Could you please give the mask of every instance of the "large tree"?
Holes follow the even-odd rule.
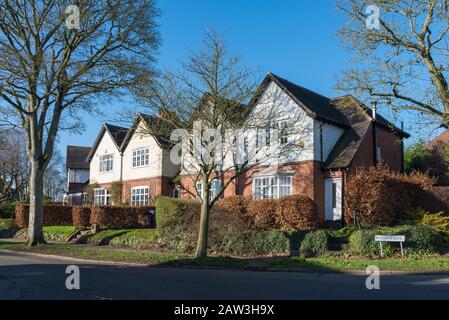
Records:
[[[204,41],[203,48],[191,54],[187,61],[181,64],[181,71],[174,73],[168,72],[162,75],[157,84],[144,89],[139,93],[152,113],[159,115],[159,126],[150,128],[149,134],[160,136],[180,144],[172,148],[171,157],[172,162],[181,161],[181,177],[184,189],[201,202],[201,208],[196,256],[206,256],[210,215],[214,206],[228,187],[249,170],[259,165],[277,164],[277,160],[298,150],[302,151],[305,147],[301,142],[304,117],[299,107],[287,113],[283,106],[288,105],[280,89],[265,93],[266,86],[259,89],[256,80],[256,73],[242,65],[239,57],[230,54],[226,44],[220,35],[213,31],[207,33]],[[282,128],[278,128],[279,120],[283,120]]]
[[[52,158],[56,139],[59,130],[73,128],[79,124],[81,112],[100,111],[105,101],[109,101],[113,95],[125,94],[154,73],[152,67],[159,41],[156,21],[158,11],[153,0],[80,0],[76,2],[59,0],[0,0],[0,108],[6,108],[5,113],[13,110],[26,136],[27,151],[31,166],[30,179],[30,215],[28,233],[29,246],[44,243],[42,228],[42,206],[44,173]]]
[[[339,5],[346,17],[346,24],[338,31],[347,48],[355,54],[351,69],[346,71],[337,87],[346,92],[354,93],[369,101],[383,103],[390,106],[395,111],[405,110],[416,115],[419,122],[439,127],[449,128],[449,90],[448,86],[449,66],[449,0],[375,0],[367,2],[363,0],[339,0]]]

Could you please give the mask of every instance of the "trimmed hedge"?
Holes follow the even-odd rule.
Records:
[[[91,208],[92,207],[86,206],[73,206],[72,209],[72,217],[73,225],[78,228],[85,228],[90,226]]]
[[[43,208],[43,226],[73,226],[72,217],[72,206],[52,205],[44,205]],[[20,204],[15,206],[15,212],[16,217],[15,219],[17,228],[27,228],[29,219],[29,205]]]
[[[391,170],[384,164],[381,164],[377,167],[370,167],[356,170],[349,178],[345,184],[345,212],[348,212],[344,216],[346,225],[354,225],[354,212],[361,227],[391,226],[397,224],[406,219],[408,214],[418,206],[420,194],[426,192],[432,188],[433,180],[424,174],[420,173],[414,173],[407,175],[398,173]]]
[[[112,228],[116,229],[129,228],[142,228],[149,227],[150,223],[148,219],[150,211],[155,209],[151,207],[111,206],[92,206],[91,211],[90,224],[95,224],[103,228]]]
[[[310,198],[302,196],[290,196],[282,198],[277,201],[276,220],[281,229],[290,230],[311,230],[316,228],[318,223],[317,208],[315,202]]]
[[[218,201],[216,205],[217,207],[226,211],[227,211],[240,214],[245,215],[248,213],[248,206],[251,200],[243,196],[230,196],[232,197],[225,198]]]
[[[249,216],[253,221],[252,225],[255,230],[267,230],[274,229],[278,228],[276,221],[276,214],[277,204],[278,204],[276,200],[250,200],[248,203],[247,212]]]
[[[329,247],[329,236],[327,232],[323,230],[318,230],[309,233],[305,236],[304,240],[301,242],[301,246],[300,251],[302,256],[309,257],[315,257],[324,255],[327,251]]]
[[[15,207],[17,203],[18,202],[11,202],[13,203],[9,203],[0,205],[0,219],[14,219]]]
[[[375,235],[379,234],[394,235],[405,235],[406,239],[404,247],[407,252],[428,253],[428,254],[439,253],[441,246],[443,243],[443,237],[442,233],[433,228],[424,226],[398,226],[400,227],[368,229],[355,231],[350,237],[351,252],[356,255],[373,256],[380,255],[379,243],[374,241]],[[390,243],[385,243],[383,246],[385,256],[391,255],[395,252],[397,252]]]

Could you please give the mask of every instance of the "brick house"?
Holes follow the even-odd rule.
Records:
[[[351,95],[332,99],[328,98],[269,73],[261,84],[259,94],[251,101],[248,117],[264,116],[264,111],[273,107],[275,103],[280,106],[279,114],[285,114],[288,119],[297,112],[303,120],[293,123],[301,132],[301,138],[305,146],[304,150],[256,166],[238,178],[224,190],[223,197],[241,195],[258,199],[274,199],[288,195],[302,195],[310,197],[316,202],[321,220],[326,221],[341,220],[344,213],[344,182],[354,169],[375,165],[381,160],[398,172],[403,170],[404,139],[409,138],[408,134],[385,119],[374,109],[368,108]],[[97,138],[87,157],[90,170],[90,183],[96,185],[94,192],[94,203],[100,205],[111,204],[110,188],[113,182],[120,182],[122,186],[121,201],[133,205],[143,205],[151,203],[154,197],[161,195],[188,198],[202,196],[202,181],[197,181],[194,187],[191,177],[187,176],[183,170],[185,163],[180,166],[172,164],[169,157],[171,145],[167,138],[161,138],[160,130],[163,125],[158,117],[138,113],[131,128],[118,127],[107,124],[103,125]],[[229,177],[218,169],[211,193],[216,193]],[[283,136],[283,144],[294,137]],[[280,117],[277,125],[281,126],[284,119]],[[279,97],[276,103],[271,97]]]
[[[64,195],[64,203],[71,205],[80,205],[86,202],[87,191],[87,187],[89,183],[89,172],[90,168],[88,163],[85,161],[90,151],[90,147],[74,146],[67,146],[66,162],[67,182],[67,191]]]
[[[260,199],[274,199],[288,195],[302,195],[311,197],[317,204],[319,216],[324,221],[341,220],[343,215],[344,181],[356,168],[374,165],[381,160],[397,171],[403,171],[403,161],[404,139],[410,136],[389,122],[375,111],[365,106],[351,95],[334,99],[330,99],[270,73],[261,84],[259,97],[252,102],[252,110],[249,117],[263,112],[259,104],[271,105],[266,97],[276,96],[282,103],[285,113],[290,114],[297,112],[302,114],[302,122],[295,125],[304,127],[302,139],[307,147],[300,153],[256,166],[230,184],[224,192],[224,197],[239,195]],[[190,177],[183,175],[180,180],[182,197],[189,198],[202,195],[202,181],[197,181],[195,187]],[[213,187],[212,194],[224,184],[228,176],[217,172]]]
[[[120,183],[122,187],[121,202],[133,205],[147,205],[153,202],[154,197],[161,195],[172,196],[172,181],[179,171],[179,167],[172,164],[169,160],[169,143],[160,136],[151,134],[152,130],[156,130],[158,125],[158,118],[138,113],[131,128],[126,128],[107,124],[103,125],[87,157],[90,169],[90,184],[93,185],[94,204],[101,205],[113,205],[111,198],[111,187],[113,183]]]

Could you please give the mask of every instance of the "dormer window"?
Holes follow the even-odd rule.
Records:
[[[109,155],[100,156],[100,171],[101,173],[110,172],[113,170],[113,154],[107,154]]]

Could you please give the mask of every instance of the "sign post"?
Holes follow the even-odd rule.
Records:
[[[382,247],[383,242],[399,242],[400,244],[401,253],[402,259],[404,256],[403,244],[405,241],[405,236],[401,235],[397,236],[383,235],[376,235],[375,237],[375,241],[378,242],[379,242],[381,257],[383,257],[383,245]]]

